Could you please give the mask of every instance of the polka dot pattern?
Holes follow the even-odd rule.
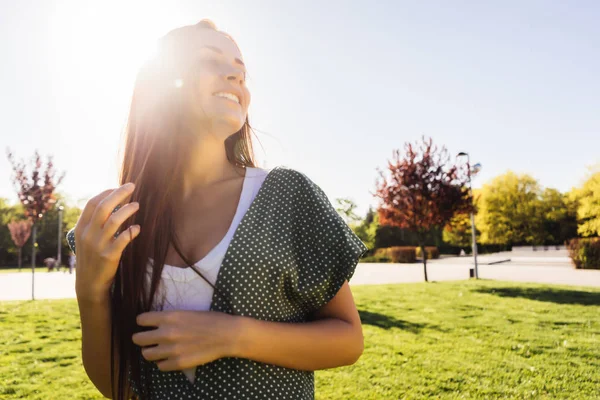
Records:
[[[303,173],[280,165],[270,171],[253,202],[237,228],[225,256],[216,281],[217,290],[213,295],[211,310],[250,317],[261,320],[294,323],[307,322],[312,314],[330,301],[338,292],[345,280],[350,280],[355,270],[358,260],[368,249],[339,216],[323,191]],[[152,362],[139,358],[142,375],[141,387],[133,387],[135,392],[149,399],[230,399],[303,400],[314,399],[314,372],[291,369],[240,358],[224,358],[197,367],[195,380],[192,384],[181,371],[161,372]]]

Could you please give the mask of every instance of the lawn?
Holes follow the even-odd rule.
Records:
[[[364,326],[365,348],[363,356],[354,366],[316,372],[317,399],[415,399],[432,398],[455,399],[469,398],[548,399],[600,399],[600,290],[594,289],[483,281],[463,281],[450,283],[408,284],[352,287]],[[79,356],[80,336],[76,302],[72,300],[0,303],[0,399],[101,399],[86,377]]]
[[[14,267],[0,268],[0,274],[3,273],[30,273],[31,275],[31,266],[25,266],[20,270],[16,267]],[[44,266],[36,266],[35,271],[35,273],[48,273],[48,268]],[[65,271],[64,265],[61,271]],[[50,271],[53,272],[57,272],[55,271]],[[67,269],[65,270],[68,270],[68,266]]]

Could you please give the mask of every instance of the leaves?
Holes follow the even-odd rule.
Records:
[[[31,233],[32,222],[29,220],[24,221],[11,221],[8,225],[12,240],[17,248],[22,248],[29,238]]]
[[[600,172],[596,172],[586,181],[581,189],[577,191],[577,196],[579,203],[579,207],[577,212],[577,216],[580,222],[578,229],[579,234],[583,236],[596,236],[600,235]]]
[[[16,161],[11,151],[7,149],[7,155],[13,169],[14,175],[13,180],[20,202],[24,205],[25,216],[34,223],[38,222],[56,201],[54,194],[56,188],[62,181],[64,177],[64,173],[56,180],[54,168],[51,155],[48,158],[44,172],[42,168],[43,163],[41,157],[37,151],[34,154],[32,161],[32,169],[30,177],[27,173],[24,161]]]
[[[479,203],[479,212],[476,219],[476,226],[481,232],[481,243],[524,245],[560,244],[576,235],[575,228],[575,203],[555,189],[548,188],[543,190],[536,179],[526,174],[516,174],[510,170],[506,174],[498,176],[482,187]]]
[[[408,229],[423,234],[433,228],[444,226],[456,212],[471,210],[471,196],[467,187],[467,173],[469,166],[459,166],[450,163],[447,151],[444,147],[440,149],[434,145],[432,139],[423,138],[421,143],[406,143],[404,154],[395,149],[393,161],[388,161],[389,178],[380,171],[381,180],[378,180],[376,195],[381,201],[379,210],[380,224],[385,225],[390,225]]]

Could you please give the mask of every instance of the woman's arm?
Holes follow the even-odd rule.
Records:
[[[356,309],[349,285],[346,281],[336,296],[322,309],[315,316],[318,320],[305,323],[284,323],[263,321],[245,317],[240,317],[240,332],[233,350],[234,356],[289,368],[312,371],[354,364],[359,358],[363,351],[363,336],[360,318]]]
[[[98,390],[107,398],[112,398],[110,369],[111,328],[110,305],[110,300],[107,292],[106,298],[98,298],[94,299],[78,296],[78,300],[82,331],[82,358],[84,367],[87,374]],[[115,354],[115,377],[118,377],[118,354]],[[129,389],[126,390],[128,394],[126,398],[131,398]],[[117,383],[115,378],[115,387]]]
[[[115,233],[139,208],[138,203],[130,203],[111,213],[121,203],[129,198],[134,188],[134,184],[126,184],[117,189],[106,190],[88,201],[75,227],[66,235],[72,251],[77,255],[77,269],[75,286],[80,313],[82,329],[82,357],[85,370],[94,384],[105,397],[112,397],[110,356],[111,344],[110,289],[122,254],[125,248],[140,232],[139,226],[130,227],[115,237]],[[118,357],[114,356],[116,361],[115,370],[118,375]],[[129,388],[126,392],[129,398]]]
[[[360,318],[356,309],[348,283],[346,281],[335,297],[314,316],[320,320],[304,323],[286,323],[262,321],[247,317],[209,311],[168,311],[143,313],[138,316],[137,322],[140,326],[155,327],[154,329],[134,334],[132,338],[133,342],[142,347],[142,354],[147,360],[156,362],[159,369],[165,371],[179,370],[205,364],[223,357],[239,357],[289,368],[305,370],[317,370],[353,364],[363,352],[363,338]]]

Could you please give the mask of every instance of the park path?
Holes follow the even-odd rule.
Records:
[[[593,287],[600,287],[600,270],[576,270],[563,261],[555,260],[545,262],[531,258],[525,260],[514,256],[514,261],[499,264],[487,265],[479,265],[479,277],[484,279],[501,280],[505,281],[571,285]],[[359,263],[350,285],[406,283],[423,282],[423,268],[421,264]],[[36,299],[75,298],[74,284],[76,275],[60,272],[40,272],[35,274],[36,292]],[[472,265],[471,258],[449,258],[432,261],[428,263],[428,276],[430,281],[465,280],[469,278],[469,270]],[[27,300],[31,298],[31,273],[1,273],[0,278],[0,301],[15,300]],[[500,256],[481,257],[481,263],[498,261],[504,258]]]

